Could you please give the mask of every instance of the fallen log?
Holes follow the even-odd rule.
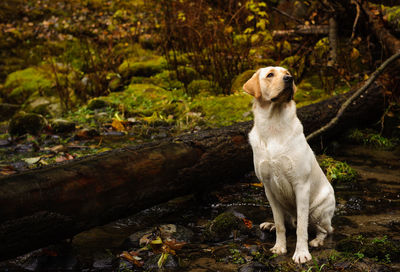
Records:
[[[227,127],[208,130],[142,145],[120,149],[47,167],[0,178],[0,259],[4,260],[73,236],[82,231],[128,215],[183,194],[201,192],[223,183],[235,181],[253,168],[251,149],[247,141],[247,135],[253,122],[244,122]],[[335,137],[351,126],[371,123],[379,119],[383,110],[384,100],[378,84],[373,84],[364,94],[356,98],[333,129],[325,131],[322,137]],[[298,109],[298,115],[303,123],[306,134],[314,131],[333,118],[340,106],[353,92],[349,93]]]
[[[274,30],[272,33],[273,37],[279,38],[280,37],[285,37],[299,35],[328,35],[329,31],[329,25],[297,25],[295,29],[285,30]]]

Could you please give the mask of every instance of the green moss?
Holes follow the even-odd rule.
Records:
[[[199,77],[199,76],[198,72],[194,69],[190,67],[185,66],[181,66],[179,67],[178,68],[178,77],[179,81],[183,82],[184,84],[188,84]]]
[[[20,104],[24,103],[29,96],[35,92],[38,91],[42,93],[47,93],[53,87],[53,83],[39,68],[35,68],[31,67],[23,70],[16,71],[8,75],[4,85],[4,89],[9,93],[5,94],[9,97],[7,99],[11,102]]]
[[[162,57],[158,57],[145,61],[136,61],[136,59],[127,59],[119,66],[118,70],[122,77],[127,78],[134,76],[138,76],[149,77],[156,74],[161,72],[166,66],[166,62],[164,58]]]
[[[341,162],[334,159],[328,156],[323,156],[321,160],[320,161],[320,165],[321,167],[324,171],[329,181],[338,182],[352,182],[356,180],[357,176],[357,172],[352,168],[345,162]]]
[[[200,93],[207,93],[211,94],[215,88],[214,84],[211,82],[207,80],[193,80],[187,87],[188,94],[191,95],[196,95]]]
[[[375,148],[382,149],[390,149],[394,147],[395,143],[390,139],[386,138],[370,129],[362,130],[356,129],[352,129],[354,130],[349,131],[347,135],[347,138],[349,141],[354,143],[367,145]]]
[[[235,78],[233,81],[232,86],[231,88],[232,92],[239,91],[241,91],[243,86],[247,80],[251,78],[251,76],[257,71],[255,70],[247,70],[235,77]]]

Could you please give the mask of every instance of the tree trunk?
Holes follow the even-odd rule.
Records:
[[[7,259],[46,245],[68,238],[82,231],[111,221],[168,200],[179,195],[207,190],[219,184],[235,181],[246,173],[253,169],[252,152],[247,140],[247,135],[252,126],[252,122],[244,122],[227,127],[203,131],[138,146],[124,148],[35,170],[0,178],[0,259]],[[384,102],[379,86],[373,84],[364,95],[357,98],[335,128],[326,132],[323,137],[333,137],[341,133],[347,127],[376,121],[381,115]],[[334,117],[339,107],[352,92],[298,109],[298,115],[303,123],[306,134],[317,129]]]
[[[400,51],[400,40],[391,34],[389,30],[384,27],[384,23],[381,17],[375,15],[370,11],[368,6],[367,3],[363,3],[362,8],[363,6],[363,10],[367,16],[370,24],[370,27],[372,31],[377,38],[382,44],[385,49],[392,55]]]

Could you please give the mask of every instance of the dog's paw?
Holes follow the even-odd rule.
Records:
[[[273,223],[267,222],[262,223],[260,225],[260,229],[264,231],[271,231],[275,230],[275,224]]]
[[[309,242],[309,245],[312,247],[318,247],[323,245],[324,244],[324,240],[317,238],[316,238]]]
[[[275,246],[270,249],[271,252],[278,255],[286,254],[287,252],[287,251],[286,247],[281,245],[275,244]]]
[[[311,260],[313,258],[307,249],[305,250],[296,250],[292,258],[295,263],[301,264]]]

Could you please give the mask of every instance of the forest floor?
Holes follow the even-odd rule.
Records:
[[[234,184],[229,184],[213,192],[199,195],[182,197],[151,208],[129,217],[87,231],[77,235],[70,241],[48,247],[0,264],[0,271],[41,271],[68,270],[101,271],[158,271],[159,267],[163,267],[164,271],[350,271],[398,271],[400,267],[400,151],[399,147],[389,151],[374,149],[367,146],[342,144],[337,146],[332,156],[336,159],[345,161],[357,171],[358,177],[355,182],[334,183],[337,203],[337,207],[333,221],[334,234],[329,236],[321,248],[310,250],[314,260],[300,266],[293,263],[291,259],[295,245],[295,230],[288,229],[288,253],[283,256],[275,256],[268,251],[274,245],[275,233],[260,231],[258,225],[266,220],[273,221],[270,208],[261,185],[252,172]],[[316,235],[310,230],[310,237]]]

